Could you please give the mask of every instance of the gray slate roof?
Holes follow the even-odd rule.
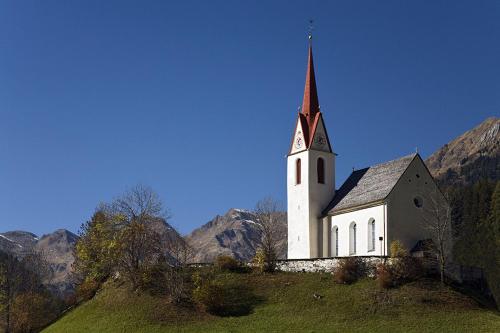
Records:
[[[341,187],[337,190],[333,199],[323,212],[323,215],[331,214],[342,210],[378,201],[386,198],[411,162],[418,154],[415,153],[410,155],[394,160],[355,171],[349,176]]]

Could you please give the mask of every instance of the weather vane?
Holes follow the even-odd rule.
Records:
[[[308,36],[309,40],[312,40],[312,33],[314,29],[313,20],[314,19],[310,19],[309,22],[308,32]]]

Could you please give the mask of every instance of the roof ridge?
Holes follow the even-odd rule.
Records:
[[[369,168],[373,168],[379,166],[388,164],[405,159],[406,158],[410,158],[410,157],[414,158],[419,153],[413,153],[411,154],[410,154],[384,162],[379,163],[356,170],[355,171],[361,170]]]

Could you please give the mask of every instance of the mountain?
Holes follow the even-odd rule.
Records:
[[[212,262],[218,255],[229,255],[239,260],[248,261],[252,259],[255,254],[261,234],[255,222],[256,218],[254,214],[248,211],[240,209],[230,209],[227,213],[222,216],[217,216],[213,219],[201,227],[196,229],[186,237],[187,242],[197,251],[192,262]],[[281,238],[278,245],[280,258],[286,258],[286,246],[287,232],[285,219],[277,219],[281,221],[280,230]]]
[[[0,233],[0,251],[12,253],[19,257],[23,252],[33,248],[36,243],[38,239],[36,235],[29,232],[21,231],[9,231],[11,232]]]
[[[50,267],[52,272],[49,278],[48,286],[51,290],[60,295],[64,295],[72,291],[74,287],[71,280],[71,268],[74,261],[73,250],[78,239],[77,235],[65,229],[60,229],[39,238],[33,233],[22,231],[11,231],[0,234],[0,251],[11,253],[20,258],[27,253],[34,250],[43,254]],[[153,229],[164,237],[183,240],[182,238],[164,219],[156,219],[153,224]]]
[[[61,294],[64,294],[73,290],[73,286],[70,280],[71,274],[71,267],[74,261],[73,250],[78,239],[78,236],[67,230],[63,229],[59,229],[52,233],[42,236],[35,245],[35,249],[40,252],[43,253],[52,270],[52,274],[49,282],[51,289]]]
[[[486,120],[476,127],[466,132],[442,147],[430,156],[426,161],[427,166],[436,179],[442,184],[451,185],[469,185],[475,183],[480,179],[485,178],[496,181],[500,178],[500,118],[492,117]]]
[[[50,234],[45,235],[39,238],[33,233],[22,231],[11,231],[0,234],[0,251],[11,253],[21,258],[26,254],[34,250],[43,253],[45,259],[50,266],[52,272],[49,278],[49,285],[50,289],[57,293],[62,295],[71,290],[73,287],[69,280],[71,269],[71,265],[74,260],[73,253],[73,249],[78,237],[78,236],[64,229],[60,229]]]

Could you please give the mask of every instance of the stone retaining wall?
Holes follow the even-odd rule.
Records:
[[[338,265],[340,261],[344,260],[349,257],[334,257],[332,258],[304,259],[295,259],[279,260],[277,263],[277,268],[282,271],[289,272],[332,272]],[[377,263],[378,263],[385,258],[379,257],[372,256],[368,257],[356,257],[364,262],[368,266],[366,267],[374,268]]]

